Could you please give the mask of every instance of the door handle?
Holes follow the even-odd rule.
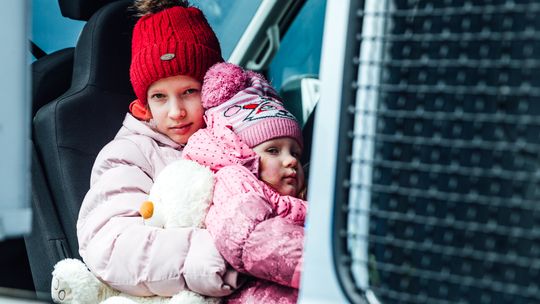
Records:
[[[247,69],[256,71],[260,71],[266,68],[279,49],[280,45],[280,37],[279,28],[276,24],[271,26],[267,29],[266,33],[268,40],[267,48],[263,50],[264,54],[258,63],[256,59],[250,60],[246,65]]]

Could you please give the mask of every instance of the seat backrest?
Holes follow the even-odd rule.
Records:
[[[73,67],[74,47],[69,47],[46,55],[31,63],[32,81],[32,118],[42,106],[57,98],[68,90],[71,84]]]
[[[33,138],[35,149],[32,173],[34,182],[33,189],[34,225],[32,234],[27,238],[27,248],[36,290],[46,292],[50,287],[50,275],[54,264],[60,259],[67,257],[79,258],[76,234],[76,222],[81,202],[89,187],[91,167],[100,149],[113,138],[120,127],[129,104],[134,98],[129,78],[129,67],[131,54],[131,33],[136,19],[128,8],[133,2],[129,0],[120,0],[107,4],[92,15],[84,27],[75,48],[73,75],[71,86],[64,94],[41,108],[33,119]],[[71,5],[73,0],[68,1],[59,1]],[[91,13],[85,12],[79,16],[86,16]],[[87,6],[80,5],[75,7],[83,8]],[[93,2],[80,0],[75,2]],[[43,249],[43,243],[49,244]]]
[[[71,84],[73,68],[74,47],[68,47],[63,49],[56,51],[39,58],[31,64],[32,88],[32,118],[42,106],[55,99],[67,91]],[[68,18],[83,21],[88,21],[95,12],[106,4],[118,0],[71,1],[73,0],[59,0],[60,8],[62,15]]]

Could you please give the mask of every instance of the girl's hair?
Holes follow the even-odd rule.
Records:
[[[133,7],[138,11],[138,16],[142,16],[159,12],[168,8],[174,7],[176,6],[187,7],[190,5],[188,0],[135,0]]]

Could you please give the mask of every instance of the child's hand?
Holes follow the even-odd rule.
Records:
[[[218,250],[213,239],[208,230],[204,229],[195,229],[192,233],[191,246],[184,263],[184,277],[188,288],[193,291],[207,296],[218,297],[228,296],[242,285],[245,278],[239,275],[237,271],[228,266],[226,262]]]

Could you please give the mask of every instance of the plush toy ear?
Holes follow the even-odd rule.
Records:
[[[202,104],[205,109],[211,108],[219,105],[228,100],[240,91],[248,87],[248,74],[239,66],[229,63],[222,62],[224,63],[218,63],[214,65],[209,69],[204,77],[201,94]]]

